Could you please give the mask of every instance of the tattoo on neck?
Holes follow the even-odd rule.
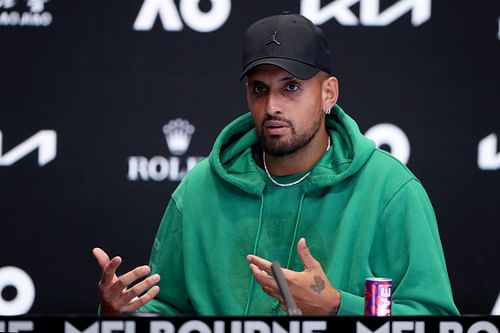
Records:
[[[314,282],[316,282],[312,285],[310,285],[310,288],[319,295],[325,288],[325,283],[323,279],[319,276],[315,275],[314,278]]]

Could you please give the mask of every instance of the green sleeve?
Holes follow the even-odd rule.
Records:
[[[349,316],[362,316],[364,312],[364,298],[360,296],[349,293],[348,292],[340,291],[340,307],[337,313],[338,315]]]
[[[168,315],[183,315],[194,314],[194,310],[191,304],[186,290],[183,257],[183,242],[182,213],[179,209],[173,197],[170,201],[163,217],[154,242],[150,258],[151,274],[159,273],[161,279],[159,283],[160,290],[157,297],[139,309],[142,312],[156,312]]]
[[[392,315],[460,315],[454,303],[435,216],[431,203],[424,189],[418,180],[412,179],[395,192],[388,200],[380,215],[370,254],[369,264],[374,276],[392,278],[393,282],[392,297]],[[362,315],[364,310],[364,297],[341,291],[341,305],[339,311],[339,315]]]

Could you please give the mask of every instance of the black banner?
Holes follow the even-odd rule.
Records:
[[[254,317],[250,318],[236,317],[111,317],[106,318],[71,316],[42,316],[38,317],[0,318],[0,332],[38,332],[67,333],[137,333],[188,333],[192,332],[207,333],[316,333],[324,332],[361,333],[455,333],[499,333],[500,317],[496,316],[474,317],[394,317],[390,318],[374,317]]]

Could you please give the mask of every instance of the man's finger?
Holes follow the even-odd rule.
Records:
[[[261,286],[266,287],[277,289],[277,285],[273,278],[254,264],[250,264],[250,269],[253,275],[256,280]]]
[[[120,265],[122,261],[120,257],[117,256],[110,260],[106,266],[104,267],[100,283],[106,285],[108,285],[116,280],[116,271],[117,269]]]
[[[140,295],[145,291],[160,281],[160,276],[159,274],[155,274],[151,276],[138,283],[132,287],[127,290],[122,296],[123,303],[128,303],[136,297]]]
[[[280,302],[279,304],[281,309],[284,311],[287,311],[287,308],[285,303],[284,302]]]
[[[101,268],[101,270],[103,270],[110,260],[109,257],[106,252],[99,248],[94,248],[92,251],[93,254],[98,264]]]
[[[125,286],[129,285],[136,280],[141,278],[145,276],[151,272],[151,270],[149,266],[145,265],[144,266],[140,266],[127,273],[120,276],[120,280],[122,280],[125,284]]]
[[[156,297],[160,290],[159,286],[154,286],[148,290],[145,294],[132,300],[128,305],[122,308],[122,312],[132,312],[137,310],[142,306],[146,304],[150,301],[155,297]]]
[[[145,276],[150,273],[150,267],[145,265],[146,266],[140,266],[124,274],[118,278],[111,288],[110,292],[114,294],[119,294],[129,285],[133,282]]]
[[[262,270],[263,270],[268,273],[271,274],[271,262],[267,260],[254,255],[247,255],[247,261],[251,264],[253,264],[257,266]]]
[[[262,287],[262,288],[267,294],[276,299],[281,303],[282,302],[284,302],[281,295],[279,291],[275,289],[267,287]]]
[[[314,269],[317,264],[317,263],[316,259],[312,256],[308,247],[306,243],[305,238],[301,238],[298,242],[297,247],[297,251],[298,255],[301,259],[304,265],[304,269],[308,271],[309,270]]]

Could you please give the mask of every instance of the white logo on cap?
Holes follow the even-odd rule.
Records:
[[[270,43],[274,43],[278,45],[279,47],[280,43],[276,38],[278,32],[277,31],[273,31],[275,32],[268,38],[266,45],[269,45]]]

